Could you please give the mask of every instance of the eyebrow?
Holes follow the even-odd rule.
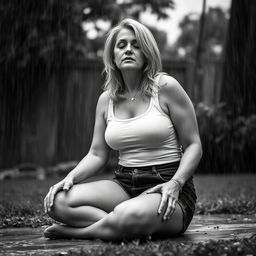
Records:
[[[126,39],[122,38],[118,40],[117,39],[117,43],[129,41]],[[132,39],[131,42],[137,42],[137,39]]]

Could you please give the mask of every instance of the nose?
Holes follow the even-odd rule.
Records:
[[[132,48],[130,43],[128,43],[126,49],[126,54],[132,54]]]

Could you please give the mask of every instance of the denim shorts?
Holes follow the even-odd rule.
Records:
[[[138,167],[129,167],[119,166],[115,172],[114,181],[118,183],[131,197],[135,197],[139,195],[146,190],[155,186],[162,183],[169,181],[174,175],[179,166],[179,162],[165,164],[152,166]],[[178,202],[182,210],[183,214],[183,228],[181,233],[184,233],[188,227],[193,217],[195,209],[195,205],[197,197],[193,181],[193,175],[186,181],[179,195]]]

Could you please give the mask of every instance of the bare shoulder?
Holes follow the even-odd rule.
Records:
[[[104,91],[99,97],[97,105],[97,114],[103,115],[104,119],[106,119],[108,108],[110,97],[108,92],[106,91]]]
[[[179,97],[183,97],[187,95],[186,94],[184,90],[178,81],[173,77],[169,75],[162,75],[159,82],[160,84],[160,94],[164,96],[172,99],[176,99],[176,101]]]
[[[160,85],[159,96],[160,100],[166,104],[170,107],[172,104],[172,110],[174,106],[187,107],[192,107],[192,103],[189,97],[183,88],[178,81],[174,78],[168,75],[163,75],[160,80]]]
[[[98,105],[103,106],[101,105],[105,106],[108,105],[110,97],[109,96],[108,92],[106,91],[104,91],[104,93],[103,91],[99,97],[98,101]]]

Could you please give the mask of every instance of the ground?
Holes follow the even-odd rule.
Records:
[[[196,208],[196,215],[207,214],[243,214],[256,217],[256,175],[249,174],[237,175],[195,175],[194,179],[198,197]],[[89,250],[85,250],[69,252],[69,255],[141,255],[143,250],[144,255],[210,255],[256,255],[256,234],[248,238],[235,238],[230,240],[210,241],[202,243],[173,243],[172,239],[160,240],[153,241],[149,240],[142,241],[136,240],[119,244],[105,243]],[[41,181],[29,179],[10,180],[0,181],[0,228],[21,227],[41,227],[45,225],[49,225],[52,221],[43,213],[43,199],[49,187],[58,181],[62,177],[56,176]],[[109,175],[104,175],[104,177],[109,177]]]

